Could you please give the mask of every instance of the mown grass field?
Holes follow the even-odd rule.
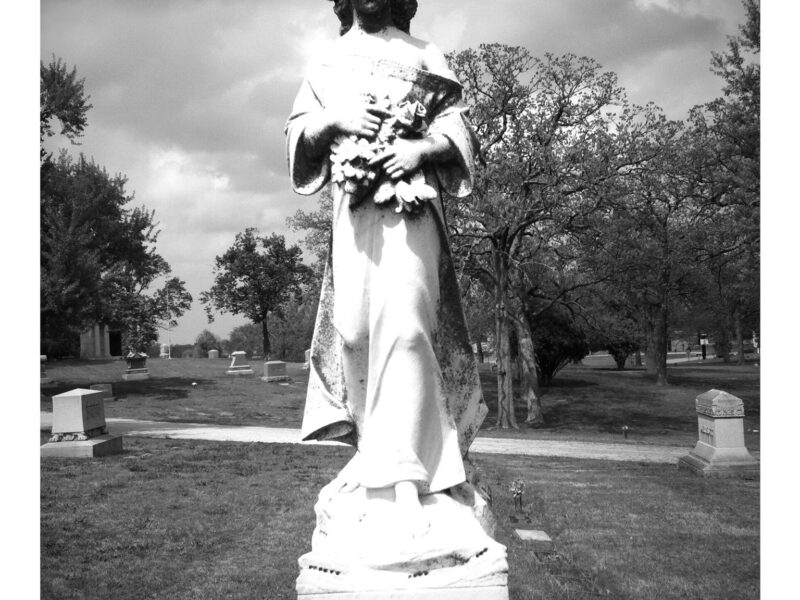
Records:
[[[310,549],[315,496],[352,455],[348,448],[126,438],[124,454],[100,459],[41,459],[40,481],[41,599],[293,599],[298,557]],[[703,479],[669,465],[476,454],[473,458],[492,492],[500,542],[508,546],[511,600],[558,600],[595,598],[741,600],[759,597],[760,541],[760,479]],[[481,435],[620,442],[631,444],[666,443],[690,448],[697,436],[694,397],[711,388],[723,389],[744,399],[748,447],[759,449],[759,369],[751,363],[740,367],[712,361],[670,367],[670,386],[656,389],[641,370],[618,371],[596,359],[588,365],[566,368],[542,397],[548,423],[544,428],[503,431],[492,429],[496,399],[494,376],[487,364],[480,371],[490,415]],[[300,425],[307,375],[300,364],[289,364],[290,384],[267,384],[256,378],[226,377],[227,360],[149,360],[151,380],[124,382],[122,361],[54,361],[47,366],[52,383],[42,387],[41,410],[52,409],[51,395],[96,383],[112,383],[116,400],[106,402],[106,416],[210,423],[294,427]],[[554,539],[554,554],[536,554],[512,533],[515,527],[543,529]],[[515,511],[509,486],[515,479],[526,482],[523,512]],[[619,430],[624,423],[632,429],[626,441]],[[525,407],[518,406],[517,417],[524,422]]]
[[[298,557],[309,550],[314,520],[312,508],[317,493],[347,461],[351,451],[341,447],[223,443],[126,438],[124,455],[92,460],[44,459],[41,468],[41,597],[47,599],[175,599],[219,598],[293,600]],[[757,480],[706,480],[669,466],[582,460],[474,455],[485,482],[492,488],[500,542],[508,546],[511,600],[607,598],[733,600],[759,597],[759,484]],[[543,529],[554,539],[554,554],[536,554],[512,533],[514,527]],[[515,512],[508,486],[519,478],[527,483],[523,511]]]
[[[543,390],[542,399],[547,425],[533,430],[524,426],[526,406],[515,406],[520,430],[494,430],[497,397],[495,376],[487,363],[480,366],[484,396],[490,410],[481,435],[521,437],[525,438],[681,445],[691,447],[698,436],[694,403],[696,396],[713,388],[724,390],[743,399],[746,413],[745,428],[747,446],[757,450],[760,445],[760,372],[753,362],[739,366],[715,360],[677,364],[669,367],[669,386],[655,387],[643,369],[615,370],[609,357],[592,357],[584,361],[588,366],[570,366],[560,372],[550,387]],[[47,374],[54,382],[42,387],[41,410],[52,411],[51,396],[77,387],[87,387],[94,383],[111,383],[116,401],[106,403],[106,416],[184,422],[283,427],[300,427],[308,375],[299,362],[286,365],[292,381],[287,385],[262,383],[263,365],[254,361],[255,377],[226,377],[227,359],[149,359],[151,379],[142,381],[122,381],[124,361],[50,361]],[[628,439],[623,439],[622,426],[628,426]]]

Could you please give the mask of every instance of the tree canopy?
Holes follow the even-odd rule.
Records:
[[[127,180],[122,174],[111,175],[102,167],[81,155],[75,160],[63,150],[55,159],[42,148],[40,175],[40,286],[41,334],[45,351],[74,353],[80,332],[93,323],[100,322],[123,329],[124,341],[130,351],[141,351],[158,338],[158,327],[165,323],[172,322],[190,308],[192,298],[179,278],[170,276],[171,267],[156,251],[158,232],[153,212],[142,206],[131,206],[134,197],[125,190]],[[87,127],[88,97],[74,67],[70,72],[62,61],[54,58],[48,66],[41,64],[41,140],[57,133],[52,129],[53,118],[62,124],[60,132],[73,143]]]
[[[221,255],[216,257],[213,269],[215,279],[212,287],[201,294],[201,301],[204,305],[209,321],[213,321],[215,311],[244,315],[254,323],[261,325],[264,353],[269,356],[271,351],[268,319],[270,315],[282,315],[285,306],[292,296],[299,298],[302,294],[303,285],[311,280],[312,270],[301,261],[302,250],[296,245],[287,247],[284,236],[274,233],[268,236],[260,236],[256,228],[249,228],[236,235],[233,245]]]

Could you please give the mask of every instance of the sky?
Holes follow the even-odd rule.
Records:
[[[338,35],[338,22],[327,0],[268,1],[262,0],[137,0],[44,0],[40,7],[40,58],[47,63],[54,55],[77,67],[93,106],[88,115],[89,124],[80,146],[70,147],[68,141],[53,137],[53,144],[86,154],[113,174],[127,175],[127,191],[135,195],[132,204],[153,209],[161,230],[156,247],[195,298],[192,310],[180,318],[178,326],[162,334],[161,342],[191,343],[205,327],[224,339],[235,326],[248,322],[242,316],[218,315],[210,325],[198,297],[213,284],[213,260],[232,244],[236,233],[255,226],[263,234],[282,233],[294,244],[303,234],[287,231],[286,219],[297,210],[315,210],[317,198],[300,196],[291,191],[286,164],[283,128],[306,66]],[[720,95],[721,80],[709,71],[710,52],[725,50],[726,36],[736,34],[745,14],[739,0],[438,0],[421,0],[410,33],[433,42],[445,52],[495,42],[526,47],[533,55],[572,53],[596,59],[604,68],[616,72],[633,103],[656,102],[670,118],[683,119],[690,108]]]

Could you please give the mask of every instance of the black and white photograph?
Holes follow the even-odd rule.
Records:
[[[14,597],[51,599],[444,600],[745,600],[794,596],[772,576],[790,577],[794,518],[781,513],[791,466],[792,408],[794,216],[793,166],[792,20],[765,2],[768,138],[762,134],[761,0],[42,0],[16,25],[9,10],[4,47],[20,95],[6,113],[16,134],[5,146],[12,183],[5,252],[11,286],[9,367],[25,363],[12,392],[26,418],[8,448],[32,448],[10,476],[27,490],[24,506],[26,551],[7,550],[7,565],[20,564]],[[33,94],[39,89],[39,165],[32,149]],[[39,337],[40,411],[29,392]],[[762,149],[769,221],[762,225]],[[40,423],[40,444],[33,450],[28,428]]]

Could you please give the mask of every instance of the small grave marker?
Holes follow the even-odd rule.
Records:
[[[268,361],[264,363],[264,375],[261,379],[266,382],[275,382],[288,381],[289,379],[286,369],[286,363],[282,361]]]
[[[518,529],[514,529],[516,535],[522,540],[529,544],[534,552],[547,553],[553,552],[554,546],[552,540],[546,532],[540,530]]]
[[[225,374],[235,376],[244,375],[250,375],[255,374],[247,360],[246,352],[242,351],[236,351],[231,354],[231,363]]]
[[[213,349],[212,349],[208,351],[208,358],[211,359],[218,359],[219,357],[219,350]]]
[[[46,367],[47,355],[40,355],[40,385],[43,384],[50,383],[51,379],[47,377]]]
[[[112,384],[108,383],[102,383],[100,384],[94,384],[90,385],[90,390],[96,391],[100,391],[103,395],[103,399],[111,401],[114,400],[112,388]]]

